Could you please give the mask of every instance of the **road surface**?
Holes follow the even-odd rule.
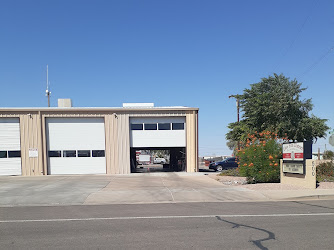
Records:
[[[333,249],[334,243],[334,201],[317,201],[251,202],[203,203],[178,203],[130,205],[100,205],[5,207],[0,207],[0,249],[191,249]]]

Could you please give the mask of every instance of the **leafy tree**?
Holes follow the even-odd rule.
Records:
[[[334,160],[334,152],[330,150],[328,150],[324,151],[323,159],[324,158],[326,160]]]
[[[295,80],[291,80],[283,75],[275,75],[264,78],[258,83],[252,84],[250,89],[245,89],[242,95],[237,95],[243,115],[240,122],[231,123],[227,126],[230,130],[226,135],[226,139],[230,141],[244,141],[249,133],[266,130],[277,133],[279,137],[287,137],[292,140],[300,141],[321,138],[326,136],[326,132],[329,128],[326,124],[327,119],[321,119],[313,115],[308,115],[313,107],[311,99],[301,99],[301,93],[307,89],[300,86],[303,85]]]

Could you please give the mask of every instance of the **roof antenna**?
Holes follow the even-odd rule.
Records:
[[[47,66],[47,82],[46,95],[48,98],[48,107],[50,107],[50,99],[51,91],[50,93],[49,88],[48,73],[48,64]]]

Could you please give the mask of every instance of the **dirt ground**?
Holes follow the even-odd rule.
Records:
[[[242,185],[245,189],[246,188],[253,190],[296,190],[307,189],[305,188],[293,185],[284,184],[278,183],[265,183],[251,184],[247,184],[246,177],[223,176],[219,176],[219,174],[212,174],[208,176],[220,182],[225,185],[238,186]],[[334,182],[319,182],[318,185],[317,189],[334,189]]]

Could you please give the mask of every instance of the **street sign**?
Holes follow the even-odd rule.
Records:
[[[330,145],[334,146],[334,134],[332,134],[329,138],[329,143]]]

